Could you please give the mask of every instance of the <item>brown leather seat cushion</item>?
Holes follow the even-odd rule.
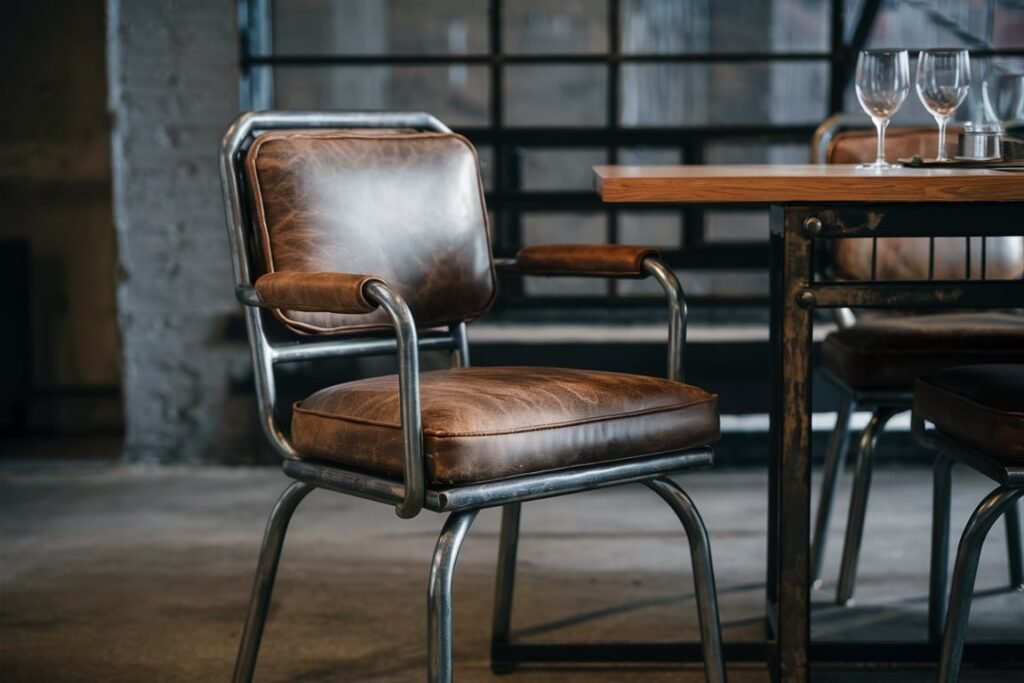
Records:
[[[1024,363],[953,367],[921,377],[915,382],[914,397],[914,410],[920,416],[934,424],[937,429],[1007,463],[1024,464]]]
[[[984,363],[1024,362],[1024,316],[1015,314],[987,313],[955,313],[875,318],[859,322],[852,327],[834,332],[827,337],[822,348],[823,366],[856,390],[911,390],[916,376],[949,366]]]
[[[427,481],[438,485],[488,481],[519,475],[623,458],[677,451],[710,444],[719,439],[717,396],[693,386],[652,377],[570,369],[526,367],[474,367],[421,373],[421,408]],[[327,459],[391,475],[402,474],[402,439],[397,375],[388,375],[327,387],[295,405],[291,436],[298,451],[305,456]]]

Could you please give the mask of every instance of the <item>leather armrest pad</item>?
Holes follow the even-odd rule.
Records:
[[[357,314],[371,312],[378,306],[367,299],[364,292],[365,285],[370,282],[384,282],[378,278],[366,275],[323,272],[273,272],[262,275],[254,285],[265,307],[290,310]]]
[[[611,244],[547,244],[527,246],[519,250],[516,256],[518,271],[524,274],[535,275],[557,275],[603,277],[644,277],[648,274],[642,269],[642,262],[646,257],[659,257],[657,250],[648,247]]]

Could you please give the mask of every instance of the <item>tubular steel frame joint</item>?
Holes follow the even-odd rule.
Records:
[[[814,292],[809,288],[805,288],[797,293],[796,300],[798,305],[806,309],[813,309],[816,305],[816,297]]]

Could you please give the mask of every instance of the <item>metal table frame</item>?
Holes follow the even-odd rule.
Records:
[[[940,642],[888,643],[811,642],[810,619],[811,366],[813,315],[815,308],[1001,308],[1024,307],[1024,284],[1019,281],[815,282],[816,241],[841,237],[912,237],[971,236],[985,237],[1021,234],[1019,203],[903,203],[886,205],[840,204],[773,205],[771,212],[771,345],[775,357],[771,430],[772,452],[769,482],[769,538],[767,596],[769,621],[778,625],[771,668],[774,680],[807,681],[809,663],[831,666],[934,665],[939,659]],[[981,661],[993,665],[1024,665],[1024,649],[1020,644],[972,643],[966,649],[965,661]]]
[[[864,669],[937,665],[942,644],[937,640],[899,643],[810,641],[810,555],[812,328],[816,308],[1024,308],[1024,282],[1014,281],[825,282],[815,279],[815,258],[822,241],[839,238],[964,236],[965,230],[977,238],[1021,234],[1019,203],[969,203],[923,202],[881,205],[861,203],[780,204],[770,207],[771,301],[770,337],[774,359],[771,415],[765,640],[722,644],[727,663],[767,663],[773,681],[807,682],[809,667]],[[586,644],[513,642],[506,634],[492,643],[492,668],[497,672],[510,671],[517,663],[614,662],[680,663],[700,661],[700,644],[675,642]],[[1024,647],[1019,643],[967,643],[965,650],[965,664],[984,662],[986,666],[1024,666]]]

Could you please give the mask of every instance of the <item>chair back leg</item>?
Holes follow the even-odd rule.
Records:
[[[1024,537],[1022,537],[1021,512],[1020,503],[1007,509],[1005,515],[1010,585],[1015,590],[1024,591]]]
[[[511,622],[521,510],[521,503],[516,502],[503,506],[496,577],[492,638],[492,656],[491,661],[492,671],[496,673],[508,673],[515,667],[510,663],[497,660],[494,655],[494,647],[509,644],[511,637]]]
[[[933,513],[930,564],[928,618],[929,639],[936,641],[941,638],[943,625],[946,617],[948,590],[948,565],[951,498],[951,474],[953,459],[941,453],[934,463],[933,494]]]
[[[234,683],[249,683],[252,678],[272,593],[281,552],[288,525],[297,506],[315,487],[305,482],[294,482],[285,489],[272,510],[266,528],[261,548],[246,621],[235,666],[233,678]]]
[[[888,421],[901,410],[887,407],[875,408],[859,442],[845,538],[836,601],[840,605],[852,604],[858,562],[872,474],[873,460],[878,438]]]
[[[428,683],[450,683],[452,679],[452,586],[455,567],[461,547],[478,511],[469,510],[450,514],[438,538],[429,571],[428,590]]]
[[[993,524],[1024,493],[1024,489],[1001,486],[992,491],[979,505],[969,520],[961,537],[956,557],[947,617],[944,630],[939,675],[939,683],[954,683],[958,680],[974,587],[981,551],[986,537]]]
[[[705,662],[705,678],[708,683],[725,683],[726,675],[721,646],[721,633],[715,582],[709,541],[706,528],[693,502],[680,486],[666,476],[645,483],[670,505],[684,526],[689,544],[692,562],[699,622]]]
[[[825,455],[821,488],[813,533],[811,567],[811,580],[814,587],[820,587],[823,561],[834,497],[840,472],[844,471],[848,447],[850,418],[856,406],[852,398],[847,394],[842,397],[839,407],[835,426],[830,436]]]

